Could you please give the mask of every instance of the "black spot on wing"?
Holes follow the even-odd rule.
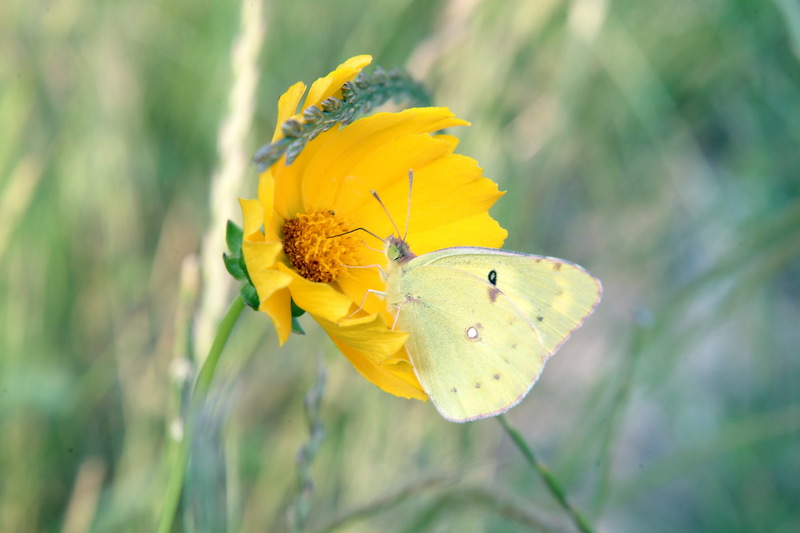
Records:
[[[491,270],[488,275],[488,280],[491,284],[496,286],[497,284],[497,274],[496,270]]]

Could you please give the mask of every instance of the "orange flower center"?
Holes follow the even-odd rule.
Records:
[[[283,249],[293,266],[299,274],[310,281],[327,283],[335,280],[345,272],[347,267],[358,264],[359,255],[358,251],[363,244],[350,234],[341,235],[351,229],[344,218],[331,211],[320,211],[312,213],[298,215],[284,224]]]

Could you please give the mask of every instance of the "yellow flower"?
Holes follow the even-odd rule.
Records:
[[[343,234],[361,227],[383,237],[393,233],[390,219],[370,192],[375,189],[401,229],[405,224],[409,191],[408,172],[413,169],[414,181],[407,240],[416,255],[446,247],[466,245],[500,247],[507,233],[488,214],[488,210],[502,194],[471,158],[453,153],[458,141],[449,135],[434,135],[438,130],[466,124],[445,108],[416,108],[394,113],[379,113],[357,120],[343,128],[335,127],[311,140],[292,164],[286,167],[284,157],[260,175],[257,199],[240,200],[244,222],[243,253],[249,274],[260,300],[260,309],[271,317],[282,345],[291,333],[291,300],[311,315],[328,333],[336,345],[366,379],[389,393],[407,398],[426,399],[403,346],[409,334],[391,329],[393,318],[382,299],[367,290],[385,290],[378,266],[385,267],[387,261],[382,244],[363,231]],[[370,62],[369,56],[359,56],[344,63],[332,73],[313,84],[299,114],[296,110],[305,88],[301,82],[290,88],[279,100],[279,122],[273,142],[281,137],[280,124],[292,117],[302,122],[302,111],[330,96],[341,96],[340,88]]]

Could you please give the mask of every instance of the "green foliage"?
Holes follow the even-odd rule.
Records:
[[[272,136],[277,98],[295,80],[311,82],[354,54],[372,53],[378,65],[405,67],[431,91],[435,105],[445,105],[474,125],[449,131],[460,138],[459,152],[472,156],[508,192],[493,213],[510,232],[506,248],[567,258],[587,267],[605,283],[605,297],[597,312],[550,363],[529,397],[508,416],[598,531],[794,531],[800,529],[797,445],[800,440],[800,282],[800,67],[797,56],[800,12],[795,2],[752,0],[654,3],[619,0],[473,2],[301,0],[269,3],[254,120],[245,153],[252,154]],[[194,297],[203,294],[208,272],[193,270],[191,257],[203,246],[212,246],[236,280],[245,275],[235,232],[206,244],[211,176],[218,164],[218,139],[235,76],[230,51],[239,34],[239,4],[228,2],[10,2],[0,6],[0,170],[0,468],[0,531],[153,531],[163,502],[186,397],[206,353],[192,354],[182,332],[199,335]],[[306,531],[560,531],[568,528],[546,490],[492,420],[457,426],[440,420],[430,405],[387,396],[363,380],[310,320],[295,316],[307,333],[279,347],[267,315],[248,311],[238,321],[199,411],[197,467],[186,493],[175,530],[283,531],[291,504],[301,504]],[[301,407],[321,351],[329,372],[318,418],[326,426],[324,439],[311,435]],[[223,202],[255,196],[258,169],[246,169],[246,185]],[[294,454],[314,442],[315,460],[297,465]],[[314,483],[310,499],[298,493],[297,478]]]

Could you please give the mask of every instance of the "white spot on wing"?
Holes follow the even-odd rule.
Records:
[[[475,342],[481,340],[480,330],[483,326],[479,323],[466,327],[465,332],[465,338],[470,341]]]

